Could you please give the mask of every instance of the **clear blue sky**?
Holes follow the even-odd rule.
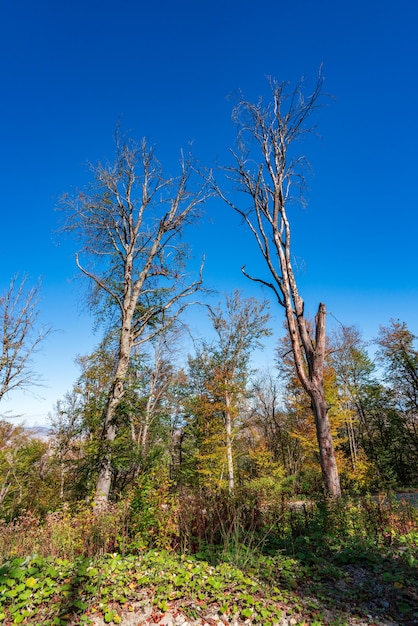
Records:
[[[82,308],[82,291],[74,263],[74,246],[54,235],[59,220],[54,209],[59,195],[90,180],[86,164],[112,155],[112,135],[119,118],[123,129],[136,138],[148,137],[164,165],[172,169],[180,149],[192,141],[195,155],[207,165],[226,160],[234,137],[229,94],[241,89],[249,100],[267,93],[266,74],[294,83],[302,75],[313,82],[322,62],[326,90],[336,98],[318,115],[320,139],[309,143],[308,157],[314,172],[309,181],[308,208],[292,214],[294,253],[300,260],[299,282],[308,310],[313,314],[320,299],[343,324],[357,324],[367,339],[376,336],[379,326],[398,316],[418,334],[417,248],[418,42],[418,3],[414,0],[353,0],[349,3],[332,0],[198,1],[74,0],[70,2],[16,0],[2,3],[0,21],[1,96],[0,101],[1,188],[0,289],[4,290],[14,272],[28,273],[34,282],[42,276],[41,318],[57,329],[35,361],[46,386],[38,390],[43,400],[17,394],[0,406],[0,413],[11,410],[24,414],[28,423],[43,423],[54,402],[70,389],[77,373],[73,357],[89,352],[98,340],[92,333],[91,321]],[[206,252],[206,285],[223,292],[242,287],[247,295],[261,295],[256,286],[243,279],[239,269],[244,263],[255,274],[261,263],[244,234],[235,215],[217,201],[210,202],[205,220],[189,234],[197,261]],[[281,332],[281,311],[274,307],[276,331],[272,346]],[[201,333],[198,316],[192,321],[197,334]]]

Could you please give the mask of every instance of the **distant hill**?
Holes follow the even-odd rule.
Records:
[[[47,440],[49,436],[50,432],[50,431],[49,427],[43,426],[35,426],[31,427],[25,427],[25,432],[27,432],[31,437],[43,440]]]

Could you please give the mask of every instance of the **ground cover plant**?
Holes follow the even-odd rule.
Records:
[[[285,502],[258,509],[253,501],[253,518],[248,517],[248,504],[226,495],[211,502],[212,510],[206,513],[210,534],[201,519],[192,519],[193,506],[188,498],[188,527],[182,529],[181,502],[172,502],[170,507],[159,509],[172,525],[156,524],[156,516],[148,515],[149,527],[134,523],[137,513],[126,501],[97,514],[87,507],[71,512],[67,509],[49,515],[42,521],[27,515],[1,527],[0,618],[6,624],[123,623],[125,614],[151,606],[150,620],[156,623],[167,611],[180,612],[190,620],[217,619],[226,623],[275,624],[286,618],[296,624],[415,624],[418,619],[418,550],[417,513],[408,503],[370,498],[309,502],[290,506]]]

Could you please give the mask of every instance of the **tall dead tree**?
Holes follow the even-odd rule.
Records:
[[[228,177],[246,197],[245,204],[250,200],[250,208],[244,207],[215,184],[216,191],[241,217],[253,236],[270,273],[270,278],[254,277],[242,268],[244,275],[272,290],[280,305],[284,308],[296,372],[303,387],[310,397],[316,427],[323,481],[327,493],[337,498],[341,492],[324,390],[323,377],[325,350],[326,305],[320,302],[312,330],[305,317],[304,302],[299,291],[292,263],[291,230],[288,211],[294,188],[301,190],[305,157],[295,155],[295,144],[314,129],[308,125],[310,117],[320,105],[319,101],[322,87],[321,74],[312,93],[305,98],[302,89],[302,82],[290,93],[287,85],[271,80],[272,101],[266,104],[261,100],[254,104],[242,98],[234,108],[233,119],[238,128],[238,150],[232,151],[236,164],[227,168]]]
[[[138,147],[133,141],[123,141],[116,136],[116,161],[107,165],[99,164],[93,168],[94,181],[89,189],[73,198],[63,198],[64,207],[67,211],[67,220],[64,230],[73,232],[81,238],[83,261],[77,254],[76,261],[82,273],[90,279],[93,289],[93,305],[103,319],[111,319],[118,344],[113,374],[104,417],[99,468],[95,494],[95,505],[104,505],[108,500],[112,479],[112,443],[118,434],[117,413],[126,389],[126,381],[133,349],[171,327],[190,303],[189,297],[201,287],[202,280],[201,273],[192,281],[186,273],[187,250],[180,239],[185,227],[197,218],[200,207],[209,195],[206,188],[200,181],[197,187],[193,185],[193,166],[186,158],[181,159],[179,176],[166,177],[152,151],[144,141]]]

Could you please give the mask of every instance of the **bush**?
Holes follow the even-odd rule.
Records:
[[[48,513],[43,520],[28,511],[11,522],[0,521],[0,560],[3,561],[11,557],[27,556],[33,554],[71,559],[81,555],[88,557],[114,552],[125,553],[128,543],[128,535],[127,528],[129,517],[129,502],[123,502],[109,506],[103,510],[97,511],[85,504],[79,505],[73,513],[67,506],[57,511]]]

